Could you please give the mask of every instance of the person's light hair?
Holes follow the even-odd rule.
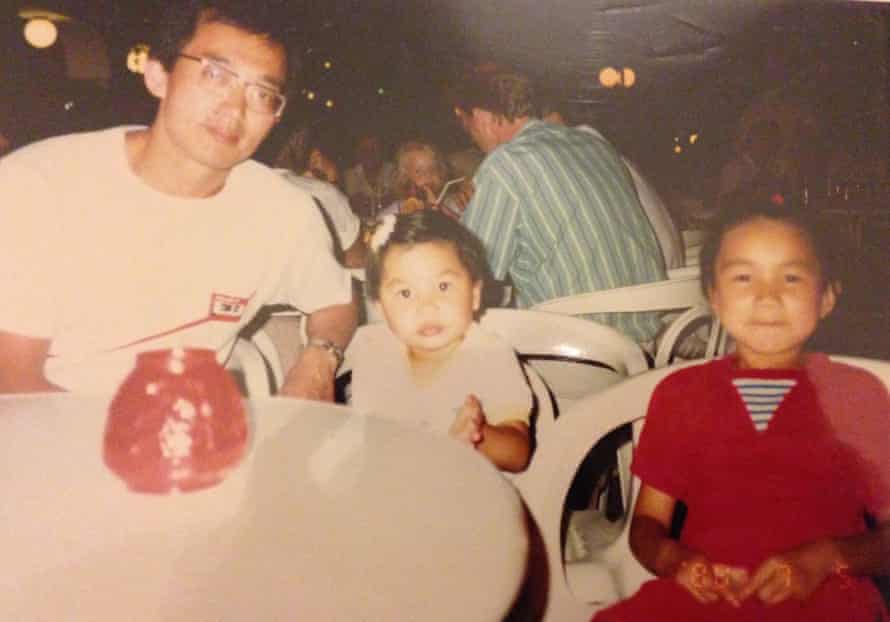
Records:
[[[435,168],[443,182],[447,179],[448,169],[444,159],[438,149],[431,144],[419,141],[407,141],[400,144],[396,153],[396,168],[394,176],[394,190],[399,198],[410,198],[413,189],[413,185],[408,168],[411,156],[422,153],[429,155]]]

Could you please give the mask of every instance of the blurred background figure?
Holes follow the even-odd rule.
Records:
[[[365,133],[358,139],[355,150],[355,164],[345,172],[344,179],[345,190],[353,210],[363,218],[373,217],[392,200],[392,185],[394,170],[393,163],[385,161],[380,138],[376,134]]]
[[[663,256],[654,232],[640,204],[629,174],[614,146],[581,130],[541,121],[537,113],[538,101],[530,78],[525,74],[494,66],[479,66],[467,72],[455,91],[453,111],[472,140],[486,155],[475,177],[476,190],[460,220],[483,241],[494,278],[503,281],[509,274],[517,306],[523,309],[558,297],[666,279]],[[620,314],[590,314],[583,317],[609,324],[640,342],[651,343],[660,327],[657,313],[624,313]]]
[[[281,148],[275,158],[274,163],[276,167],[289,169],[301,175],[323,181],[338,186],[342,185],[342,178],[336,155],[336,151],[331,144],[325,131],[317,127],[311,127],[296,130]]]
[[[463,178],[457,188],[449,193],[453,203],[457,205],[462,214],[473,195],[475,188],[473,181],[476,171],[486,155],[476,147],[470,147],[449,154],[446,158],[450,170],[454,178]]]
[[[332,155],[333,151],[327,147],[324,133],[314,128],[298,129],[286,142],[275,159],[274,166],[289,182],[309,193],[320,208],[333,238],[336,254],[345,267],[360,268],[364,266],[366,249],[361,232],[361,221],[351,209],[348,198],[336,185],[339,178],[338,168]]]
[[[445,185],[451,175],[448,166],[439,149],[432,144],[418,141],[406,141],[399,146],[396,156],[395,174],[393,184],[396,199],[382,213],[410,213],[419,209],[437,209],[453,219],[459,219],[465,204],[458,201],[450,191],[457,183],[452,184],[446,189]],[[438,198],[445,189],[447,194],[438,202]]]
[[[406,141],[399,146],[396,153],[395,172],[393,187],[397,200],[386,209],[390,211],[409,212],[415,209],[433,206],[448,176],[447,166],[438,149],[431,144],[418,141]],[[413,198],[418,202],[408,202]]]
[[[790,172],[780,158],[784,145],[782,130],[779,124],[772,120],[762,120],[753,124],[741,140],[736,157],[725,164],[720,173],[718,192],[718,204],[721,199],[742,189],[751,189],[754,193],[768,197],[775,203],[784,205],[790,197],[793,185]]]

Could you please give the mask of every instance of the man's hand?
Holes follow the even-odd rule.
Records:
[[[294,365],[289,372],[278,394],[291,397],[330,402],[334,401],[334,382],[337,364],[335,357],[330,352],[318,347],[306,347],[302,351]]]
[[[739,594],[742,600],[755,594],[764,604],[773,605],[791,598],[804,600],[810,596],[828,576],[834,573],[838,567],[840,558],[836,545],[828,539],[815,541],[783,554],[771,557],[760,564]]]
[[[481,404],[475,395],[468,395],[463,404],[460,408],[454,421],[449,430],[449,433],[452,437],[467,443],[475,447],[483,441],[483,429],[486,421]]]
[[[336,370],[339,363],[338,357],[328,349],[318,345],[307,345],[300,353],[295,363],[288,373],[279,393],[286,396],[330,402],[334,400],[334,385]],[[309,344],[313,342],[329,342],[337,345],[343,350],[349,342],[355,330],[357,321],[357,311],[354,303],[336,305],[317,310],[308,316],[306,323],[306,333]]]
[[[450,194],[453,204],[461,214],[465,211],[467,206],[472,198],[475,191],[475,186],[470,178],[459,184],[458,188]]]

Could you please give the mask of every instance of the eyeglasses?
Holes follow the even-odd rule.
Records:
[[[286,97],[276,89],[256,82],[247,81],[238,73],[219,62],[208,58],[181,53],[177,56],[201,63],[200,84],[209,91],[221,93],[227,93],[237,84],[243,84],[248,108],[259,113],[280,116],[286,104]]]

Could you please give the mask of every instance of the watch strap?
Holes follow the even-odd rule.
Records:
[[[336,360],[336,367],[338,368],[342,365],[344,358],[344,351],[336,344],[329,340],[317,337],[311,337],[307,343],[307,347],[317,347],[325,350],[331,354]]]

